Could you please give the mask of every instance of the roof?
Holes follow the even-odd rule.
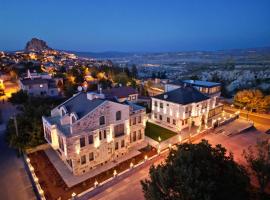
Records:
[[[132,110],[132,111],[145,110],[145,107],[138,105],[129,101],[128,101],[123,102],[127,105],[129,105]]]
[[[107,97],[111,97],[124,98],[128,97],[129,95],[138,94],[138,93],[134,88],[126,86],[121,87],[108,89],[106,89],[102,91]]]
[[[167,84],[170,84],[182,86],[184,86],[185,83],[189,84],[193,86],[209,87],[221,86],[220,85],[222,84],[215,82],[204,81],[198,80],[176,80]]]
[[[183,80],[184,83],[188,83],[194,86],[210,87],[220,86],[221,84],[219,83],[206,81],[194,80]]]
[[[23,85],[28,85],[43,84],[48,84],[48,80],[47,79],[37,78],[32,79],[28,78],[20,80]]]
[[[97,99],[89,100],[87,97],[87,93],[82,92],[71,98],[62,104],[57,107],[59,108],[64,105],[69,113],[73,113],[72,112],[76,113],[79,119],[80,119],[86,115],[104,102],[106,101],[105,99],[101,99],[95,98]]]
[[[200,92],[196,89],[190,86],[185,86],[187,87],[181,87],[177,89],[161,94],[153,97],[155,98],[171,102],[184,105],[192,103],[195,103],[209,99],[210,98]],[[167,94],[167,99],[166,97]]]
[[[45,117],[47,121],[51,124],[53,124],[57,125],[57,127],[65,136],[66,134],[66,136],[71,134],[70,129],[70,124],[62,125],[61,126],[60,118],[62,117],[58,116],[55,116],[51,117]]]

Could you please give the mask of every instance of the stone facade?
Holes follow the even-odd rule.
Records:
[[[125,104],[104,100],[105,101],[95,108],[83,117],[72,122],[72,119],[69,120],[64,119],[65,117],[71,118],[71,116],[76,116],[76,114],[69,113],[63,114],[62,110],[66,110],[63,105],[51,111],[52,116],[48,118],[43,117],[44,135],[45,139],[51,144],[52,148],[56,150],[61,158],[72,172],[75,175],[80,175],[108,162],[128,153],[130,147],[143,141],[144,137],[144,131],[146,116],[144,109],[134,112],[130,109],[130,106]],[[130,136],[131,132],[138,131],[138,133],[140,128],[140,138],[135,141],[130,141]],[[130,117],[140,119],[140,123],[130,126]],[[61,122],[61,118],[65,120]]]

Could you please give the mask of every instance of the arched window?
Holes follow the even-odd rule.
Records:
[[[105,123],[105,117],[103,116],[102,115],[99,119],[99,121],[100,125],[104,125]]]
[[[116,120],[121,120],[121,111],[117,111],[116,114]]]

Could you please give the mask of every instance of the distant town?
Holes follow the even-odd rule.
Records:
[[[270,48],[207,52],[137,53],[123,53],[111,52],[99,54],[76,53],[52,49],[42,39],[33,38],[26,45],[24,50],[13,52],[0,52],[0,91],[1,105],[0,115],[1,129],[5,134],[5,151],[15,150],[18,157],[22,158],[20,165],[23,170],[31,198],[44,199],[179,199],[182,194],[185,199],[207,199],[204,195],[209,195],[213,199],[253,199],[268,199],[270,191],[269,157],[270,138]],[[13,174],[18,169],[5,166],[7,173]],[[235,198],[231,198],[231,193],[235,194]],[[255,155],[255,151],[262,152]],[[181,187],[181,194],[177,190]],[[197,188],[193,190],[194,183]],[[207,174],[202,173],[207,169]]]

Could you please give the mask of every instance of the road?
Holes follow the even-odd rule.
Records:
[[[255,127],[259,129],[259,130],[264,132],[269,129],[270,129],[270,115],[262,114],[260,114],[248,112],[244,110],[240,110],[240,115],[241,118],[250,120],[254,122],[255,123]],[[224,106],[224,110],[229,113],[234,113],[239,110],[237,109],[226,106]]]
[[[158,158],[159,159],[154,162],[150,161],[146,161],[150,163],[149,164],[140,170],[135,172],[135,173],[128,177],[115,184],[102,192],[91,198],[91,200],[121,200],[143,200],[144,198],[140,181],[145,179],[148,178],[149,170],[149,169],[152,164],[156,165],[164,161],[164,160],[167,156],[167,152],[166,151],[163,155]]]
[[[4,133],[5,131],[5,125],[11,115],[15,112],[15,108],[11,104],[7,103],[3,104],[1,101],[0,108],[2,112],[2,115],[4,123],[0,125],[0,170],[0,199],[7,200],[32,200],[37,199],[33,191],[31,183],[29,178],[25,170],[24,165],[22,158],[17,158],[17,154],[14,150],[9,148],[4,139],[5,137]]]

